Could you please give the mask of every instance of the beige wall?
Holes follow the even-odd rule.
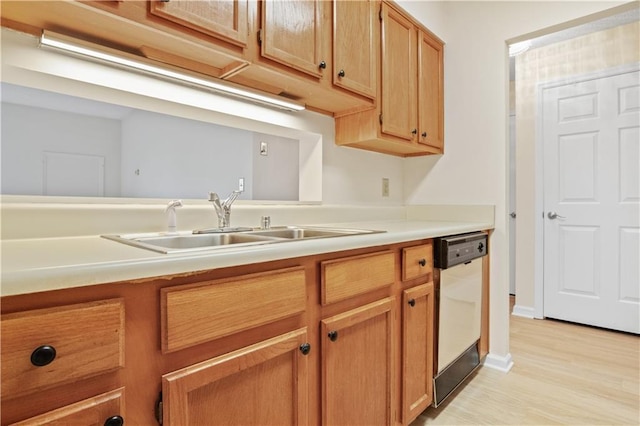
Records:
[[[536,234],[535,221],[541,207],[535,205],[536,172],[539,167],[535,164],[536,140],[537,87],[539,83],[553,81],[565,77],[582,75],[600,70],[640,61],[640,24],[637,22],[531,50],[516,57],[516,132],[517,136],[516,165],[517,170],[516,189],[517,193],[516,250],[516,306],[532,312],[535,306],[534,278],[536,271],[535,240]]]

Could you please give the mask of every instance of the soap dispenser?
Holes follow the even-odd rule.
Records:
[[[176,208],[184,206],[183,205],[181,200],[171,200],[165,209],[165,211],[167,214],[167,232],[171,234],[177,232],[177,221]]]

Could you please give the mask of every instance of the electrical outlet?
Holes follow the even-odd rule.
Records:
[[[244,190],[244,178],[240,176],[238,186],[240,192],[243,192]]]
[[[382,178],[382,196],[385,197],[389,197],[390,192],[389,187],[389,178]]]

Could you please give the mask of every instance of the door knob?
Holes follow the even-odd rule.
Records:
[[[558,219],[566,219],[566,217],[559,215],[555,212],[548,212],[547,217],[552,220],[557,218]]]

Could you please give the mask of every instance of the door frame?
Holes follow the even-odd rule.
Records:
[[[544,125],[543,114],[544,108],[542,100],[544,90],[570,84],[610,77],[640,70],[640,61],[578,75],[570,76],[537,84],[535,131],[535,176],[534,181],[535,189],[534,193],[535,217],[534,227],[535,231],[534,252],[534,318],[544,319],[544,196],[544,164],[543,133]]]

